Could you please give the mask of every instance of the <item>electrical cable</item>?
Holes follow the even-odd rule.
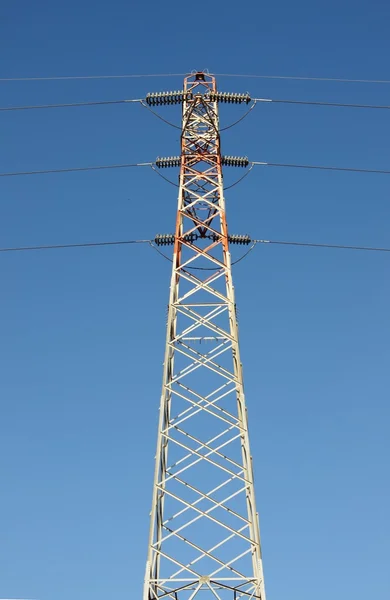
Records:
[[[6,78],[0,78],[0,82],[21,82],[34,81],[75,80],[88,80],[111,79],[145,78],[174,77],[181,76],[185,76],[185,73],[174,74],[171,73],[167,74],[135,74],[113,75],[100,75],[78,76],[63,76],[41,77],[28,77]]]
[[[10,172],[0,173],[0,177],[10,177],[34,175],[91,171],[129,168],[134,167],[151,167],[155,164],[152,162],[147,162],[143,163],[104,165],[85,167],[58,169],[30,171]],[[288,168],[293,168],[319,170],[337,171],[344,172],[352,172],[376,174],[390,174],[390,170],[369,169],[359,168],[336,167],[332,166],[298,164],[250,161],[250,164],[254,166],[266,166]]]
[[[238,259],[232,262],[231,267],[237,264],[247,257],[252,250],[253,250],[257,243],[260,243],[260,240],[253,240],[251,247],[247,251],[247,252]],[[224,267],[195,267],[187,266],[184,268],[189,270],[208,271],[217,271],[221,270],[222,271]],[[149,242],[151,247],[166,260],[172,263],[174,261],[170,257],[166,256],[153,242]]]
[[[233,266],[237,264],[246,258],[252,251],[256,245],[257,243],[258,242],[254,240],[252,245],[249,248],[245,254],[243,255],[238,259],[231,263],[232,265]]]
[[[61,249],[74,248],[99,247],[108,246],[114,246],[135,244],[139,244],[150,243],[150,240],[125,240],[121,241],[108,241],[102,242],[80,243],[71,244],[51,245],[27,246],[20,247],[16,247],[0,248],[0,252],[4,253],[7,252],[31,251],[38,250]]]
[[[160,177],[168,183],[178,188],[179,186],[180,185],[172,181],[168,178],[161,174],[158,169],[157,170],[153,164],[151,167],[154,172]]]
[[[237,181],[225,187],[224,186],[224,191],[226,191],[234,187],[243,181],[250,173],[254,166],[252,163],[250,167]],[[158,169],[157,170],[153,164],[151,167],[154,172],[160,177],[168,183],[178,188],[180,187],[178,183],[172,181],[168,178],[161,174],[159,170]]]
[[[295,105],[310,105],[317,106],[336,107],[353,108],[376,109],[390,109],[390,105],[352,104],[354,103],[341,103],[321,101],[303,101],[299,100],[279,99],[256,98],[253,100],[257,103],[263,102],[264,103],[294,104]]]
[[[224,191],[226,191],[234,187],[243,181],[250,173],[255,165],[252,163],[249,169],[245,172],[243,176],[242,176],[236,181],[228,186],[224,187]]]
[[[155,116],[166,124],[170,125],[172,127],[177,129],[182,130],[182,127],[175,124],[165,119],[155,111],[148,106],[144,101],[140,101],[141,105],[146,108]]]
[[[50,81],[89,80],[97,80],[150,78],[175,77],[183,77],[191,74],[186,73],[169,73],[165,74],[134,74],[112,75],[61,76],[43,77],[26,77],[0,78],[0,82],[18,82],[41,81]],[[321,77],[299,76],[266,75],[250,74],[235,74],[219,73],[213,74],[209,74],[220,77],[263,79],[273,79],[286,80],[309,81],[336,82],[376,84],[389,84],[390,80],[374,79],[361,79],[341,78]]]
[[[158,254],[171,263],[173,263],[173,260],[164,254],[153,242],[154,241],[150,241],[149,244]]]
[[[290,241],[270,240],[254,240],[255,243],[270,244],[286,245],[291,246],[312,247],[317,248],[340,249],[360,251],[381,252],[390,252],[390,248],[382,247],[355,246],[347,245],[336,244],[316,243],[310,243]]]
[[[123,99],[119,100],[97,101],[91,101],[71,103],[52,104],[38,105],[15,106],[7,107],[0,107],[0,111],[17,111],[39,109],[63,108],[74,107],[90,106],[107,105],[114,105],[132,103],[141,103],[143,99]]]
[[[136,167],[152,166],[153,163],[138,163],[134,164],[128,164],[106,165],[94,166],[88,167],[68,168],[62,169],[44,170],[30,171],[16,172],[0,173],[0,177],[11,177],[32,175],[49,174],[76,172],[92,171],[101,170],[118,169]]]
[[[253,109],[256,105],[256,101],[255,99],[249,109],[245,112],[243,116],[242,116],[236,121],[229,125],[225,127],[220,129],[220,132],[222,132],[227,130],[235,126],[245,119]]]
[[[223,77],[251,78],[258,79],[273,79],[286,80],[309,81],[336,82],[355,83],[378,84],[390,84],[390,80],[361,79],[340,78],[320,77],[292,76],[270,75],[262,75],[240,74],[234,74],[218,73],[214,76]]]
[[[369,169],[361,168],[355,168],[339,167],[319,165],[293,164],[285,163],[281,163],[261,162],[251,161],[251,165],[252,164],[256,166],[266,166],[288,168],[310,169],[347,172],[371,173],[372,174],[390,174],[390,170]]]
[[[180,127],[162,118],[158,113],[154,111],[145,103],[143,99],[117,99],[119,100],[96,101],[90,101],[70,103],[13,106],[5,107],[0,107],[0,112],[21,111],[27,110],[60,108],[81,107],[111,105],[116,105],[134,103],[139,103],[150,110],[153,114],[168,124],[176,128]],[[356,108],[390,110],[390,105],[380,105],[364,104],[344,103],[320,101],[313,101],[282,99],[259,98],[254,98],[253,103],[247,112],[239,119],[230,125],[221,129],[221,132],[231,128],[241,122],[252,110],[257,103],[275,103],[282,104],[305,105],[333,107]]]
[[[173,260],[162,253],[152,240],[142,239],[137,240],[126,240],[68,244],[8,247],[0,248],[1,253],[42,250],[77,248],[99,247],[138,244],[148,244],[154,248],[157,252],[167,260],[171,262]],[[232,263],[232,265],[236,264],[245,258],[253,249],[254,245],[259,244],[268,244],[319,248],[332,249],[341,249],[359,251],[382,252],[390,252],[390,247],[374,247],[336,244],[318,243],[277,240],[254,239],[252,245],[244,255]],[[205,269],[201,268],[201,270],[211,270]]]

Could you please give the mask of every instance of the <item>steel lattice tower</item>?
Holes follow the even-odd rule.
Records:
[[[174,600],[191,600],[201,593],[220,600],[246,598],[265,599],[258,516],[256,509],[253,476],[238,338],[238,331],[229,245],[245,236],[229,236],[227,227],[223,187],[222,164],[244,159],[223,159],[221,155],[218,107],[219,101],[246,102],[245,95],[217,93],[215,78],[204,73],[197,73],[184,79],[184,91],[149,95],[148,104],[182,103],[181,156],[157,160],[157,166],[180,166],[178,209],[175,235],[156,236],[157,244],[174,243],[165,354],[148,551],[143,600],[158,600],[169,596]]]

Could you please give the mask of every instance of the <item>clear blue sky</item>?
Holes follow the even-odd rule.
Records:
[[[144,246],[1,255],[0,404],[0,597],[72,600],[141,597],[144,574],[170,264]],[[258,501],[261,517],[266,583],[269,600],[388,599],[390,592],[389,373],[389,255],[261,246],[234,269]],[[182,72],[205,68],[218,72],[389,79],[389,5],[385,0],[369,2],[204,2],[55,2],[3,2],[0,12],[0,77]],[[0,246],[12,246],[152,237],[156,232],[172,232],[177,191],[147,170],[122,171],[0,179]],[[390,180],[383,176],[267,169],[254,171],[243,184],[227,193],[230,231],[262,238],[390,246]],[[10,171],[150,160],[179,152],[178,134],[137,105],[0,114],[0,171]],[[269,105],[256,107],[249,118],[223,136],[223,151],[257,160],[389,168],[390,115],[384,112]],[[9,105],[140,97],[148,91],[181,88],[180,78],[0,84],[1,106]],[[220,89],[271,97],[390,104],[390,85],[342,84],[220,78]],[[221,117],[225,124],[240,113],[226,107]],[[179,109],[169,107],[164,115],[179,122]]]

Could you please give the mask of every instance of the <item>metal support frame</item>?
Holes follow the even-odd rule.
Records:
[[[258,516],[256,509],[253,477],[238,339],[238,332],[223,188],[216,78],[203,73],[197,73],[184,80],[179,191],[165,353],[148,551],[143,600],[158,600],[168,596],[175,600],[191,600],[204,591],[218,600],[248,598],[265,599]]]

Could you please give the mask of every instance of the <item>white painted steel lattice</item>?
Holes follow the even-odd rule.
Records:
[[[170,597],[175,600],[191,600],[200,593],[218,599],[265,598],[258,518],[256,510],[246,408],[244,398],[234,294],[222,178],[218,107],[211,92],[216,92],[214,77],[199,73],[185,79],[182,124],[180,187],[175,235],[166,345],[147,564],[143,600],[154,600]]]

